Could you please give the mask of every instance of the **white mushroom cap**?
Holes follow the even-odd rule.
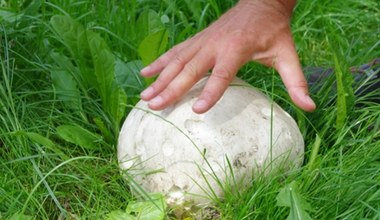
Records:
[[[300,166],[303,160],[304,146],[303,138],[297,125],[290,115],[256,89],[236,78],[218,103],[210,110],[203,114],[195,114],[192,110],[192,106],[208,79],[204,78],[197,84],[190,91],[184,98],[174,105],[162,111],[153,111],[149,109],[146,102],[140,101],[128,116],[121,130],[118,145],[118,157],[121,169],[126,170],[128,174],[134,176],[136,182],[149,192],[161,192],[168,196],[167,202],[175,203],[191,201],[197,204],[209,201],[207,198],[214,193],[218,196],[223,196],[223,191],[217,181],[233,183],[232,179],[239,180],[245,178],[248,182],[252,179],[253,173],[261,171],[271,163],[273,168],[279,165],[290,168]],[[233,174],[229,171],[233,168]]]

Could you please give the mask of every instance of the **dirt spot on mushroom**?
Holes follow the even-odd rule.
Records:
[[[233,161],[233,165],[237,168],[246,168],[247,153],[246,152],[242,152],[237,155]]]

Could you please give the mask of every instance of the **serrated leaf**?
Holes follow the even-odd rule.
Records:
[[[90,31],[86,31],[87,35],[88,43],[90,50],[90,54],[92,58],[92,62],[94,69],[95,75],[92,76],[97,80],[96,85],[98,91],[102,98],[102,101],[108,105],[112,102],[108,96],[116,89],[114,84],[114,65],[115,63],[113,55],[106,44],[102,38],[96,34]]]
[[[86,52],[85,51],[80,50],[88,46],[85,44],[79,44],[79,42],[83,42],[83,43],[87,42],[86,35],[84,27],[74,20],[69,17],[61,15],[55,15],[51,17],[50,22],[53,28],[57,33],[59,36],[63,41],[72,54],[76,56]]]
[[[277,206],[281,206],[290,207],[290,211],[289,215],[287,219],[290,220],[310,220],[312,219],[306,211],[310,211],[312,210],[310,205],[304,200],[299,192],[299,190],[296,182],[294,181],[282,188],[276,198],[277,202]]]
[[[333,57],[335,65],[335,73],[337,85],[337,110],[336,129],[339,130],[343,127],[347,119],[348,114],[354,104],[354,94],[352,86],[353,82],[353,78],[351,73],[343,72],[337,56],[338,55],[334,54]]]
[[[61,125],[63,126],[59,126],[56,130],[58,135],[63,139],[68,142],[82,147],[88,149],[95,149],[98,147],[98,143],[102,141],[102,137],[101,136],[90,131],[78,125]]]
[[[138,61],[131,61],[127,63],[124,62],[119,59],[117,59],[115,65],[115,74],[116,80],[119,86],[124,90],[128,97],[133,97],[138,95],[145,87],[145,83],[144,79],[140,76],[140,71],[143,66],[142,62],[137,60]]]
[[[139,55],[141,58],[144,65],[148,65],[149,64],[159,57],[160,54],[164,52],[167,46],[168,42],[168,31],[166,30],[162,30],[147,36],[141,43],[139,46],[138,51]]]
[[[154,194],[156,195],[151,195],[150,200],[146,201],[134,201],[129,203],[126,210],[126,213],[132,215],[136,217],[140,220],[149,220],[153,219],[158,220],[163,220],[165,217],[166,204],[164,200],[164,197],[160,194]]]
[[[87,87],[94,87],[101,99],[103,109],[108,115],[113,126],[113,131],[116,135],[119,130],[119,125],[121,120],[125,114],[126,96],[123,90],[118,87],[115,78],[115,58],[105,42],[99,35],[89,30],[85,30],[83,26],[69,17],[56,15],[52,17],[51,24],[63,41],[75,59],[80,69],[80,74],[86,83]]]
[[[70,52],[78,66],[79,67],[81,76],[86,87],[92,86],[95,87],[97,82],[93,74],[93,67],[91,54],[90,49],[88,43],[86,31],[82,25],[76,21],[69,17],[60,15],[56,15],[51,18],[50,22],[53,28],[57,33],[62,40],[65,45]]]
[[[87,36],[92,58],[94,69],[95,77],[97,81],[97,89],[102,101],[102,104],[107,113],[110,114],[115,121],[114,124],[119,124],[120,121],[125,114],[126,95],[118,86],[115,79],[115,59],[113,55],[103,39],[98,35],[92,32],[88,31]],[[119,128],[114,128],[117,130]]]
[[[320,157],[318,157],[318,153],[321,145],[321,141],[322,141],[318,134],[316,134],[316,137],[313,145],[312,146],[312,150],[310,155],[308,164],[305,166],[308,167],[308,171],[310,172],[315,169],[319,164]]]

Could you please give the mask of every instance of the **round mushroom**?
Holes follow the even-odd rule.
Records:
[[[303,160],[304,148],[304,141],[297,125],[291,116],[275,103],[268,99],[263,93],[237,78],[231,84],[217,104],[210,110],[203,114],[197,114],[192,111],[192,106],[207,81],[207,76],[194,86],[185,97],[175,104],[162,111],[153,111],[149,109],[146,102],[140,101],[130,113],[125,121],[120,134],[118,145],[118,158],[121,168],[134,178],[135,182],[148,192],[159,192],[166,195],[168,204],[172,206],[180,206],[184,204],[193,204],[197,205],[210,202],[213,196],[223,197],[223,184],[248,183],[252,180],[254,173],[261,172],[267,173],[273,167],[289,169],[300,166]]]

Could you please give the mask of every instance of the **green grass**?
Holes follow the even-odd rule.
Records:
[[[99,34],[116,58],[126,63],[140,59],[144,54],[138,53],[140,42],[149,34],[149,30],[144,32],[137,25],[139,16],[150,9],[156,11],[160,19],[165,21],[164,27],[168,32],[168,43],[166,49],[194,34],[205,27],[233,5],[235,1],[197,0],[158,1],[148,0],[67,1],[59,0],[46,1],[4,0],[0,12],[0,218],[6,219],[20,212],[36,219],[101,219],[114,210],[124,210],[131,201],[135,201],[127,181],[120,175],[116,155],[117,129],[122,121],[108,110],[100,90],[82,80],[65,80],[73,90],[70,97],[62,97],[51,76],[52,72],[58,70],[73,74],[76,70],[64,68],[62,64],[73,63],[81,72],[96,69],[95,64],[85,60],[79,61],[52,26],[50,20],[53,15],[69,15],[90,31]],[[380,106],[363,97],[350,96],[349,72],[347,68],[368,62],[380,55],[380,6],[377,0],[351,0],[321,1],[299,1],[293,19],[292,28],[297,47],[303,66],[333,67],[341,73],[336,75],[342,82],[336,90],[333,77],[312,90],[319,109],[312,113],[303,113],[292,105],[279,78],[272,76],[273,70],[254,64],[245,65],[238,74],[253,85],[274,94],[275,100],[295,118],[305,138],[306,158],[303,167],[290,173],[274,174],[256,179],[249,188],[241,192],[227,189],[225,198],[217,203],[215,207],[222,219],[285,219],[289,214],[289,207],[278,206],[276,199],[280,191],[293,182],[298,184],[297,195],[312,207],[307,213],[314,219],[380,219]],[[63,138],[57,130],[61,125],[74,125],[84,130],[90,140],[96,139],[96,144],[76,143],[71,139]],[[134,105],[137,91],[128,90],[126,105]],[[70,62],[57,62],[51,57],[52,52],[65,56]],[[317,133],[321,140],[320,145],[314,144]]]

